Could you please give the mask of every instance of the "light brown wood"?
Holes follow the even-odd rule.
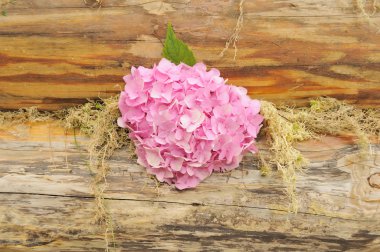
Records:
[[[279,250],[326,251],[360,250],[375,251],[380,250],[380,193],[378,175],[380,171],[380,145],[374,144],[375,155],[365,160],[359,158],[357,149],[351,137],[340,138],[325,137],[318,141],[308,141],[297,146],[311,161],[310,168],[299,174],[297,186],[300,207],[298,215],[286,212],[289,201],[284,192],[285,187],[278,175],[261,177],[254,157],[248,157],[241,167],[229,174],[214,174],[195,189],[179,191],[168,185],[162,185],[157,189],[154,181],[147,176],[144,169],[126,157],[125,150],[118,151],[110,161],[111,172],[107,178],[109,186],[105,194],[107,206],[114,220],[116,251],[146,251],[150,249],[194,251],[205,250],[230,251],[275,249]],[[0,133],[0,250],[9,251],[85,251],[100,251],[104,249],[104,230],[94,223],[95,205],[90,186],[92,177],[87,166],[87,154],[84,149],[87,138],[77,134],[75,142],[73,132],[66,132],[55,122],[18,126]],[[266,154],[266,147],[260,142],[260,149]]]
[[[122,76],[128,73],[132,65],[151,66],[160,59],[161,41],[165,35],[165,26],[168,21],[172,22],[178,35],[193,49],[198,60],[203,61],[210,67],[217,67],[230,83],[247,87],[253,97],[284,103],[304,104],[308,98],[325,95],[347,100],[362,106],[380,107],[380,35],[378,31],[380,25],[379,6],[366,6],[368,13],[376,12],[369,19],[364,16],[352,0],[332,1],[328,0],[276,1],[244,1],[244,24],[238,44],[237,60],[233,61],[233,49],[228,50],[224,58],[218,56],[235,26],[239,12],[239,1],[202,0],[156,1],[136,0],[130,1],[112,0],[102,1],[101,8],[90,8],[92,1],[88,1],[88,7],[82,0],[49,1],[20,1],[8,6],[8,16],[0,18],[0,109],[12,109],[34,105],[42,109],[56,109],[84,102],[89,98],[105,97],[118,93],[123,86]]]

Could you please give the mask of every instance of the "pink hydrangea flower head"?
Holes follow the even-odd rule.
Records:
[[[196,186],[214,171],[228,171],[238,167],[243,155],[248,151],[256,153],[255,140],[262,125],[263,118],[260,114],[260,101],[249,99],[245,88],[227,85],[217,69],[208,70],[204,64],[198,63],[191,67],[183,63],[176,65],[165,59],[163,59],[151,69],[140,66],[131,70],[131,74],[124,77],[125,84],[125,90],[121,92],[119,103],[121,116],[118,120],[118,126],[130,129],[130,136],[136,146],[136,153],[138,157],[138,163],[146,167],[148,173],[155,175],[159,181],[173,184],[179,189],[191,188]]]

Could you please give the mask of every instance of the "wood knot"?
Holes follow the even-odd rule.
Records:
[[[101,7],[102,5],[102,1],[104,0],[83,0],[84,4],[89,7],[93,8],[94,7]]]
[[[371,175],[367,178],[369,185],[374,188],[380,189],[380,173],[378,172],[379,173],[375,173]]]

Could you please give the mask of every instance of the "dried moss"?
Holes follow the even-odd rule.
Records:
[[[102,160],[110,158],[116,149],[118,149],[126,145],[131,146],[131,142],[128,137],[127,131],[119,127],[116,123],[117,119],[120,115],[118,107],[118,95],[110,98],[101,100],[100,102],[90,102],[78,107],[66,110],[66,114],[63,119],[64,127],[70,129],[79,128],[82,133],[90,137],[88,148],[92,162],[97,162],[99,157]]]
[[[30,122],[40,122],[50,120],[52,119],[52,113],[46,112],[41,112],[35,107],[31,107],[23,109],[25,108],[20,109],[17,111],[4,111],[0,112],[0,130],[5,130],[12,127],[16,125],[23,124]]]
[[[324,135],[346,136],[350,134],[357,138],[357,143],[360,148],[361,157],[364,158],[371,153],[371,146],[370,141],[371,137],[380,138],[380,111],[377,109],[364,109],[358,108],[333,98],[318,98],[310,101],[310,107],[295,108],[285,107],[277,108],[271,103],[262,100],[262,108],[261,112],[265,119],[265,124],[263,130],[270,148],[270,157],[265,161],[261,156],[262,174],[268,173],[268,165],[277,169],[280,173],[286,186],[286,191],[290,199],[289,210],[296,212],[298,207],[298,199],[296,195],[296,187],[297,171],[307,166],[308,162],[306,158],[294,147],[294,143]]]
[[[282,115],[290,121],[294,123],[301,123],[307,130],[316,134],[322,135],[326,134],[338,136],[351,134],[355,136],[361,151],[364,155],[370,153],[370,137],[378,137],[380,134],[380,111],[377,109],[362,109],[333,98],[318,98],[310,101],[310,107],[306,108],[286,108],[282,110]]]
[[[82,133],[89,136],[90,140],[88,144],[90,170],[95,174],[93,179],[92,188],[95,198],[97,208],[95,217],[97,222],[105,226],[105,233],[106,249],[108,252],[109,243],[110,238],[115,246],[113,231],[113,222],[104,200],[104,192],[108,186],[106,178],[110,168],[106,161],[112,156],[116,149],[126,146],[128,146],[128,152],[131,156],[134,151],[133,145],[128,136],[127,130],[120,128],[116,122],[120,114],[118,107],[118,96],[104,99],[100,102],[90,102],[81,106],[64,111],[61,116],[63,124],[65,128],[72,129],[79,128]]]
[[[303,141],[311,138],[315,135],[305,129],[304,125],[297,122],[291,122],[281,115],[275,106],[271,102],[262,101],[261,112],[265,119],[265,124],[263,130],[269,145],[270,156],[267,161],[261,161],[264,165],[261,169],[263,174],[268,173],[269,168],[268,165],[275,167],[280,173],[286,186],[286,192],[290,199],[289,210],[296,212],[298,207],[297,197],[295,193],[296,185],[296,171],[301,169],[309,163],[298,150],[292,145],[296,142]]]

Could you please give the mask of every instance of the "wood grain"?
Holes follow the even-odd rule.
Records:
[[[288,201],[281,178],[276,175],[261,177],[254,157],[248,157],[240,168],[228,174],[214,174],[195,189],[179,191],[168,185],[161,185],[158,189],[155,183],[135,161],[127,158],[124,150],[118,151],[110,161],[111,172],[107,178],[109,186],[105,194],[107,206],[114,220],[116,251],[145,251],[154,249],[160,251],[224,251],[261,250],[343,251],[352,250],[377,251],[380,247],[380,193],[378,175],[380,171],[380,144],[374,144],[375,155],[365,160],[358,157],[358,150],[351,137],[338,138],[325,137],[320,141],[311,141],[300,144],[296,147],[312,161],[310,167],[299,175],[297,186],[300,203],[299,213],[295,215],[287,212]],[[0,133],[0,251],[81,251],[85,250],[100,251],[104,249],[104,230],[94,224],[95,206],[94,199],[89,185],[93,176],[87,166],[87,154],[83,148],[88,138],[78,135],[74,138],[73,132],[66,132],[54,122],[18,126]],[[266,154],[266,147],[260,142],[260,149]]]
[[[304,104],[308,98],[325,95],[347,100],[361,106],[380,107],[380,58],[379,7],[370,20],[363,16],[352,0],[331,1],[327,0],[277,1],[244,1],[244,25],[240,35],[237,60],[233,61],[233,49],[228,51],[223,59],[218,56],[236,23],[239,10],[237,0],[219,0],[203,1],[199,0],[159,1],[135,0],[131,1],[113,0],[103,1],[101,8],[91,8],[79,0],[55,1],[20,1],[8,6],[8,16],[0,18],[0,109],[12,109],[34,105],[42,109],[57,109],[85,102],[87,98],[106,97],[119,92],[124,84],[121,77],[129,72],[131,65],[151,66],[160,59],[161,41],[164,37],[166,21],[172,22],[178,35],[193,49],[197,58],[211,67],[219,68],[223,76],[229,79],[229,83],[247,87],[251,96],[281,103]],[[373,10],[368,5],[367,12]]]

